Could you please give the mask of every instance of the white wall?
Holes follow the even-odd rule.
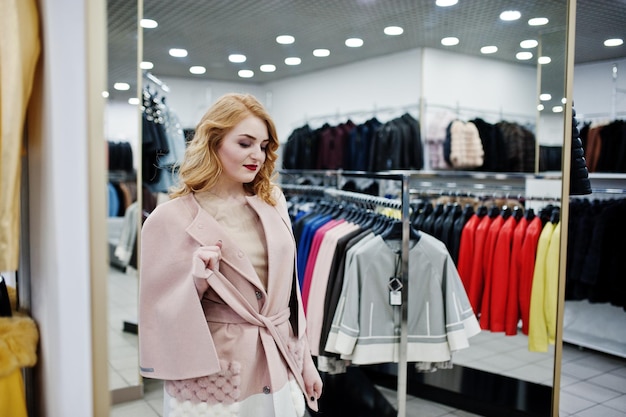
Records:
[[[200,119],[206,111],[218,98],[224,94],[233,92],[240,93],[248,93],[252,94],[260,100],[265,105],[267,105],[264,89],[253,84],[237,83],[188,79],[169,77],[159,77],[170,89],[170,93],[163,93],[166,98],[166,103],[178,117],[183,128],[195,128]]]
[[[534,123],[536,103],[536,85],[537,71],[535,67],[526,65],[516,65],[491,59],[458,54],[434,49],[426,49],[424,59],[424,95],[430,108],[438,105],[449,106],[456,110],[458,108],[461,114],[470,117],[482,116],[485,120],[494,123],[504,119],[530,120]]]
[[[576,65],[574,73],[573,97],[574,105],[579,121],[586,119],[593,120],[611,120],[615,118],[626,119],[626,56],[623,59]],[[612,66],[617,64],[617,78],[613,77]]]

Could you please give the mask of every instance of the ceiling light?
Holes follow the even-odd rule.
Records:
[[[322,48],[318,49],[316,49],[313,51],[313,55],[317,57],[326,57],[330,55],[330,50]]]
[[[623,44],[623,40],[619,38],[616,38],[612,39],[608,39],[604,41],[604,46],[611,47],[615,46],[619,46]]]
[[[567,98],[563,97],[561,100],[562,105],[563,104],[566,104],[567,102]]]
[[[483,46],[482,48],[481,46],[480,52],[484,54],[491,54],[497,52],[498,50],[497,46]]]
[[[517,20],[521,17],[521,13],[519,11],[513,10],[509,10],[502,12],[500,15],[500,19],[506,21],[512,21]]]
[[[276,71],[276,66],[272,64],[264,64],[260,66],[260,70],[263,72],[272,72]]]
[[[295,38],[293,36],[289,35],[281,35],[276,37],[276,42],[280,44],[291,44],[295,42]]]
[[[230,54],[228,58],[230,62],[237,63],[242,63],[246,61],[246,56],[242,54]]]
[[[384,33],[387,35],[394,36],[401,35],[404,31],[402,27],[396,26],[389,26],[384,28]]]
[[[206,68],[203,66],[192,66],[189,68],[189,72],[193,74],[197,74],[198,75],[206,73]]]
[[[294,66],[295,65],[300,65],[301,61],[302,60],[298,57],[289,57],[284,60],[286,65]]]
[[[544,17],[538,17],[536,18],[532,18],[528,20],[528,24],[531,26],[539,26],[546,25],[548,22],[549,24],[549,19]]]
[[[132,105],[138,105],[139,103],[139,99],[136,97],[132,97],[128,99],[128,103]]]
[[[516,54],[516,58],[519,60],[528,60],[532,58],[533,56],[534,55],[530,52],[519,52]]]
[[[358,38],[348,38],[350,39],[346,39],[345,44],[346,46],[351,47],[361,47],[363,44],[364,43],[362,39]]]
[[[542,101],[547,101],[551,100],[552,97],[551,94],[547,93],[542,93],[544,94],[540,94],[539,99]]]
[[[146,18],[142,19],[141,18],[140,25],[141,27],[149,29],[155,28],[159,25],[158,24],[155,20],[149,19],[144,19]]]
[[[126,91],[130,89],[130,85],[128,83],[122,82],[116,82],[114,85],[114,89],[118,90],[119,91]]]
[[[442,39],[441,40],[441,44],[447,46],[453,46],[458,44],[459,43],[459,39],[455,37],[447,37]]]
[[[540,104],[537,106],[537,110],[540,111],[544,110],[544,105],[542,104]]]
[[[552,108],[552,112],[556,113],[560,113],[563,112],[563,106],[555,106],[553,107]]]
[[[144,61],[140,63],[140,68],[143,69],[147,69],[145,70],[151,69],[155,66],[154,65],[152,62],[146,61]]]
[[[538,43],[538,41],[533,39],[527,39],[529,40],[524,40],[520,42],[520,47],[525,48],[523,49],[528,49],[537,47]]]
[[[252,70],[248,70],[242,69],[243,70],[239,70],[238,73],[239,77],[244,78],[251,78],[254,76],[254,72]]]
[[[544,64],[549,64],[551,62],[551,58],[547,56],[542,56],[538,58],[538,63],[543,65]]]
[[[107,91],[103,91],[101,94],[103,98],[108,98],[109,96],[109,92]]]
[[[440,7],[445,7],[452,6],[458,3],[458,0],[436,0],[436,5]]]
[[[173,57],[186,57],[188,54],[187,50],[180,48],[172,48],[169,50],[169,54]]]

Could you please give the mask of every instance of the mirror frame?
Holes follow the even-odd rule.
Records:
[[[574,46],[576,15],[576,0],[567,0],[566,36],[565,53],[566,58],[565,69],[565,95],[568,99],[564,109],[563,121],[564,125],[563,135],[561,209],[561,220],[566,225],[569,217],[569,199],[570,157],[571,151],[572,117],[573,112],[571,99],[573,90]],[[559,416],[560,380],[562,349],[562,341],[565,283],[565,271],[567,255],[567,244],[560,243],[559,280],[557,312],[557,330],[555,346],[552,394],[552,416]],[[137,15],[137,96],[141,104],[143,86],[143,75],[140,65],[143,59],[143,30],[140,24],[143,14],[144,0],[136,0],[138,8]],[[138,152],[137,173],[137,197],[138,203],[142,208],[142,191],[141,152]],[[105,361],[97,360],[103,355],[103,349],[97,347],[96,339],[94,335],[94,372],[102,370],[98,364]],[[138,272],[141,264],[140,252],[141,244],[141,210],[139,214],[137,241],[137,258]],[[138,135],[139,147],[141,147],[142,113],[140,104],[137,108]],[[92,273],[92,282],[96,289],[102,286],[97,281],[99,274]],[[101,327],[99,315],[94,314],[93,323],[94,329]],[[567,242],[567,226],[561,229],[561,242]],[[90,164],[94,168],[94,161],[102,156],[91,154]],[[95,405],[102,403],[103,399],[98,397],[93,400]],[[92,259],[100,258],[96,253],[92,252]],[[97,304],[92,293],[93,304]],[[92,247],[97,247],[92,241]],[[97,392],[103,392],[100,388]],[[105,401],[109,401],[108,395]],[[140,376],[140,386],[142,381]]]

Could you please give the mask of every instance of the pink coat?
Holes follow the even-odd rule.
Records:
[[[283,194],[278,192],[279,205],[273,207],[255,196],[247,197],[248,204],[258,213],[265,233],[268,258],[268,288],[267,292],[247,257],[213,217],[201,208],[192,194],[161,203],[150,215],[142,228],[139,303],[139,336],[140,372],[144,377],[168,380],[178,380],[202,377],[236,367],[240,375],[235,401],[241,401],[253,394],[278,392],[292,377],[306,393],[302,376],[303,366],[313,366],[305,336],[304,313],[295,275],[295,242]],[[214,245],[220,239],[223,243],[219,274],[206,269],[192,256],[198,247]],[[207,289],[201,301],[196,286]]]

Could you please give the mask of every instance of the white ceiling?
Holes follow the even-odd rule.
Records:
[[[459,0],[457,5],[445,8],[436,7],[434,0],[144,0],[144,17],[156,20],[160,24],[156,29],[144,29],[143,57],[155,65],[151,71],[155,76],[186,77],[259,84],[387,54],[421,47],[444,48],[461,54],[480,55],[480,46],[496,44],[500,50],[489,58],[536,66],[537,53],[532,60],[523,62],[515,60],[515,53],[521,50],[519,42],[526,39],[542,39],[542,54],[552,56],[552,68],[560,68],[554,81],[562,83],[567,0]],[[626,57],[626,45],[613,48],[603,47],[605,38],[626,38],[626,0],[577,0],[575,54],[575,63],[594,62]],[[112,84],[117,81],[129,82],[132,86],[127,95],[134,95],[136,74],[137,4],[128,0],[108,0],[109,63],[108,76],[112,98],[125,98],[119,93],[113,93]],[[498,19],[500,12],[511,9],[521,10],[522,18],[515,22],[503,22]],[[401,36],[389,37],[381,32],[388,25],[402,26],[405,31]],[[359,48],[347,48],[344,44],[345,39],[354,36],[362,38],[365,46]],[[531,17],[546,17],[551,21],[547,26],[531,27],[526,22]],[[281,34],[292,34],[296,40],[292,45],[278,45],[274,39]],[[172,58],[167,51],[174,47],[186,48],[190,54],[185,58]],[[230,53],[243,53],[249,58],[242,64],[231,64],[227,58]],[[447,36],[456,36],[462,41],[454,47],[442,47],[440,39]],[[330,49],[331,55],[325,58],[314,58],[311,50],[321,47]],[[288,55],[302,58],[302,64],[295,67],[286,66],[283,61]],[[189,74],[190,65],[202,65],[208,69],[204,75]],[[244,79],[236,75],[239,69],[255,70],[255,78]],[[258,71],[259,65],[272,63],[278,68],[273,74]]]

